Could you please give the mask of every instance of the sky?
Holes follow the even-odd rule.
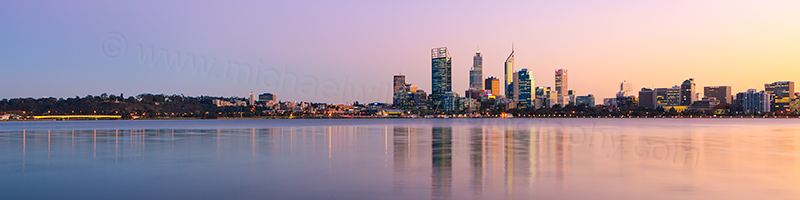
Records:
[[[517,70],[525,67],[532,72],[537,86],[554,86],[554,71],[560,68],[569,69],[569,87],[579,95],[594,94],[598,99],[615,96],[623,79],[629,81],[636,90],[643,87],[671,87],[693,77],[701,93],[704,86],[730,85],[734,93],[753,88],[762,90],[765,83],[800,80],[800,7],[800,1],[712,0],[636,1],[630,0],[580,1],[309,1],[18,1],[1,3],[0,12],[0,69],[4,83],[0,88],[0,98],[39,97],[65,98],[106,93],[129,96],[143,93],[246,97],[250,93],[273,93],[282,101],[305,101],[334,103],[367,102],[391,102],[393,74],[406,73],[407,81],[431,92],[431,48],[447,46],[452,56],[452,89],[461,95],[467,89],[472,57],[478,48],[484,57],[484,76],[503,77],[503,63],[514,43]]]

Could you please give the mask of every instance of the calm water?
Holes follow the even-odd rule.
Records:
[[[0,199],[800,199],[800,120],[794,119],[428,119],[374,119],[370,120],[234,120],[7,122],[0,123]]]

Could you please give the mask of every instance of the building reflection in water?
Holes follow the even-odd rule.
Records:
[[[432,184],[432,199],[450,199],[452,183],[452,165],[453,167],[452,158],[452,141],[453,143],[452,127],[434,127],[432,130],[431,140],[432,138]]]

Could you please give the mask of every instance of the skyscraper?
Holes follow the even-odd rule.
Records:
[[[432,65],[432,92],[430,96],[432,103],[433,109],[442,109],[442,99],[444,94],[452,91],[451,86],[451,58],[448,51],[447,52],[447,47],[441,47],[437,48],[433,48],[431,51]]]
[[[732,104],[731,87],[732,86],[708,86],[704,87],[704,96],[707,97],[713,97],[720,101],[720,103]]]
[[[697,100],[695,96],[696,86],[694,82],[693,78],[689,78],[682,83],[680,87],[680,105],[687,105],[685,106],[691,105],[692,102]]]
[[[666,105],[669,106],[675,106],[682,105],[681,102],[681,88],[681,87],[677,86],[677,85],[667,89],[666,96]]]
[[[489,90],[493,96],[498,96],[500,93],[499,79],[493,76],[489,76],[485,81],[485,90]]]
[[[469,88],[471,89],[475,89],[479,90],[483,88],[482,57],[482,56],[479,50],[478,49],[473,59],[473,66],[471,71],[470,69],[470,84]]]
[[[557,101],[556,103],[562,106],[564,106],[564,97],[568,96],[567,91],[568,93],[568,71],[565,69],[559,69],[555,71],[555,89],[557,97],[556,96]]]
[[[514,83],[517,93],[516,100],[520,108],[533,108],[535,99],[534,96],[536,91],[533,91],[533,86],[535,85],[535,81],[530,70],[529,72],[525,67],[519,71],[515,73]]]
[[[504,65],[505,67],[505,84],[504,86],[506,91],[505,92],[506,98],[511,99],[515,99],[514,96],[514,90],[512,82],[513,80],[514,67],[513,66],[515,61],[514,60],[514,52],[513,43],[512,45],[512,49],[511,53],[506,60]]]
[[[398,101],[398,96],[400,93],[402,88],[406,85],[405,80],[406,79],[405,75],[401,74],[396,74],[398,75],[394,75],[393,80],[393,102],[396,104]]]
[[[406,78],[407,77],[403,74],[396,74],[398,75],[394,75],[393,86],[394,90],[393,94],[398,94],[401,88],[401,87],[405,86]]]
[[[772,103],[771,101],[772,106],[771,111],[779,112],[784,111],[789,111],[789,106],[791,101],[795,99],[795,93],[794,82],[790,81],[779,81],[781,82],[776,82],[769,84],[765,84],[765,92],[769,93],[772,97]]]

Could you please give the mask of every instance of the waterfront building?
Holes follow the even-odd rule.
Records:
[[[401,88],[405,86],[406,84],[406,76],[403,74],[398,74],[393,76],[393,96],[396,97],[400,92]]]
[[[681,105],[681,87],[677,86],[673,86],[673,87],[667,89],[666,99],[667,104],[665,105],[670,106],[676,106]]]
[[[567,93],[568,89],[568,71],[565,69],[559,69],[555,71],[555,90],[557,94],[557,102],[555,102],[563,107],[564,105],[564,97],[568,95]]]
[[[263,93],[258,96],[258,100],[259,102],[263,102],[276,101],[277,99],[275,94],[267,93]]]
[[[489,76],[485,81],[485,90],[486,90],[491,92],[492,96],[499,96],[500,94],[500,86],[499,79],[493,76]]]
[[[696,93],[696,85],[693,78],[689,78],[682,83],[680,87],[680,105],[686,105],[686,106],[690,105],[693,101],[697,100]]]
[[[707,97],[713,97],[718,100],[719,100],[720,104],[724,103],[725,104],[732,104],[732,98],[731,94],[732,94],[731,86],[707,86],[705,87],[704,88],[704,96]]]
[[[781,81],[768,84],[765,84],[765,92],[771,95],[772,99],[771,106],[771,111],[778,112],[785,112],[790,111],[789,107],[792,100],[796,99],[795,93],[794,82],[790,81]]]
[[[452,63],[451,61],[451,57],[446,47],[441,47],[437,48],[433,48],[431,51],[432,67],[432,92],[429,97],[432,103],[433,109],[441,109],[443,105],[442,104],[443,96],[444,94],[452,91],[451,78],[451,67]]]
[[[455,112],[459,110],[460,107],[461,109],[461,104],[459,100],[459,96],[457,93],[451,92],[446,92],[443,96],[442,102],[443,100],[442,107],[444,112]]]
[[[689,110],[708,111],[712,111],[715,107],[719,105],[721,102],[714,97],[706,97],[700,100],[696,101],[694,101],[688,108]]]
[[[512,82],[513,81],[514,65],[515,60],[514,57],[514,52],[513,43],[512,45],[512,49],[511,53],[506,60],[504,64],[505,74],[505,94],[506,98],[513,99],[514,99],[514,88]]]
[[[473,58],[473,64],[472,68],[469,73],[470,74],[469,85],[470,83],[469,88],[472,89],[480,90],[484,88],[483,85],[483,78],[482,62],[483,64],[482,56],[479,50],[477,50],[475,55]]]
[[[578,96],[577,95],[575,104],[578,105],[583,105],[594,106],[595,104],[595,99],[593,95],[591,94],[589,94],[585,96]]]
[[[750,89],[744,92],[737,93],[736,98],[737,104],[741,106],[742,112],[748,114],[754,114],[761,113],[770,112],[771,110],[772,95],[764,91],[757,92],[757,89]]]
[[[648,88],[642,88],[639,92],[639,106],[642,107],[646,108],[653,109],[657,108],[659,106],[657,100],[656,91],[652,89]]]
[[[535,85],[535,81],[530,70],[529,72],[525,67],[519,71],[515,73],[514,82],[515,88],[518,94],[516,96],[516,102],[520,108],[532,108],[535,106],[534,102],[535,96],[534,98],[535,92],[533,86]]]

